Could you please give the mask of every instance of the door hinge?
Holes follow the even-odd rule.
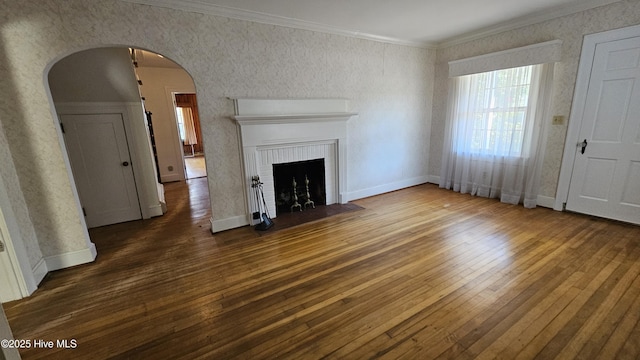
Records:
[[[60,123],[61,132],[64,133],[65,133],[65,129],[63,123]]]
[[[82,210],[85,217],[87,216],[87,213],[85,208],[83,207],[82,206]]]
[[[0,252],[4,252],[5,248],[3,243],[4,242],[0,241]]]

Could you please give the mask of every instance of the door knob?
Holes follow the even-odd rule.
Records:
[[[584,139],[582,143],[579,144],[580,147],[581,145],[581,154],[584,154],[587,146],[588,144],[587,139]]]
[[[122,163],[122,166],[129,166],[129,162],[125,161]]]

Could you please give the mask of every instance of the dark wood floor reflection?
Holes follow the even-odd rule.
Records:
[[[640,227],[540,208],[532,210],[442,190],[432,185],[419,186],[354,202],[365,208],[260,236],[250,226],[210,235],[206,181],[193,180],[190,186],[167,184],[168,213],[160,218],[112,226],[90,232],[99,252],[96,263],[51,273],[32,297],[4,305],[16,339],[77,339],[78,347],[73,350],[22,350],[24,358],[104,358],[307,359],[311,358],[360,359],[502,358],[507,359],[636,358],[640,357]]]

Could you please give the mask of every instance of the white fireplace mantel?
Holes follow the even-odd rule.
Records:
[[[347,112],[339,112],[337,113],[327,113],[305,114],[275,115],[249,115],[243,116],[237,115],[233,117],[241,126],[267,124],[280,124],[297,123],[314,122],[337,121],[347,121],[353,116],[359,115],[357,113]]]
[[[256,210],[256,199],[250,186],[252,177],[258,175],[263,183],[264,193],[270,215],[275,218],[275,193],[273,189],[273,164],[311,160],[321,158],[325,160],[325,178],[327,198],[327,204],[346,202],[347,170],[346,166],[347,156],[347,121],[358,114],[348,110],[349,104],[347,99],[234,99],[235,110],[236,114],[232,118],[237,121],[244,163],[244,176],[247,204],[247,223],[252,224],[251,215]]]

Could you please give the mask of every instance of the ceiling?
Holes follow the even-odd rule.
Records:
[[[170,60],[159,54],[139,49],[134,49],[134,56],[133,58],[138,67],[154,67],[167,68],[182,69],[182,67],[176,63]]]
[[[394,43],[426,47],[461,41],[538,22],[616,2],[621,0],[393,0],[190,0],[123,0],[130,2],[223,16],[239,19],[370,39]]]

